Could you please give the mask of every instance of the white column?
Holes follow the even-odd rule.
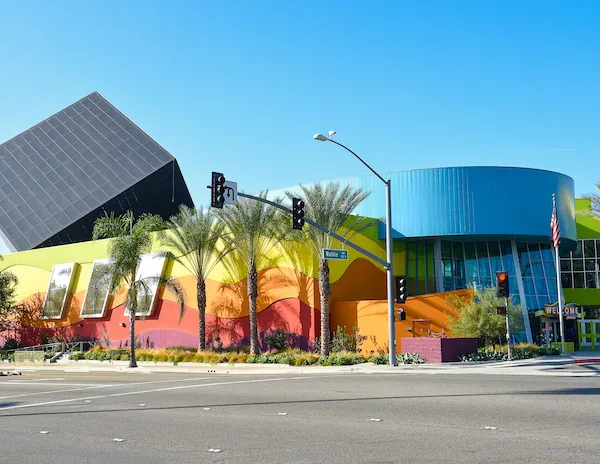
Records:
[[[527,341],[528,343],[532,344],[533,342],[531,327],[528,311],[523,282],[521,273],[519,260],[518,257],[516,241],[514,239],[510,241],[516,278],[522,311]]]

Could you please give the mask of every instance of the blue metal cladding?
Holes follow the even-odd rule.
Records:
[[[576,240],[574,183],[572,178],[559,173],[536,169],[505,167],[456,167],[427,169],[388,173],[383,176],[392,180],[392,221],[395,237],[413,238],[442,237],[459,239],[488,238],[515,238],[519,240],[546,242],[550,241],[550,222],[552,211],[552,194],[556,192],[558,213],[563,241],[568,247],[574,246]],[[349,184],[372,192],[355,213],[377,218],[385,218],[385,193],[383,184],[375,175],[340,179],[342,185]],[[380,226],[380,237],[385,237],[385,228]]]

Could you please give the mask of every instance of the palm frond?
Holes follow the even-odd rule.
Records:
[[[339,183],[335,182],[325,184],[317,183],[309,186],[299,185],[299,191],[286,191],[286,196],[290,199],[294,197],[301,198],[305,205],[305,215],[314,221],[328,229],[335,232],[346,226],[344,236],[355,235],[354,230],[360,226],[361,231],[369,225],[361,225],[363,218],[357,218],[353,221],[349,219],[360,203],[366,199],[370,193],[358,188],[348,186],[341,188]],[[330,248],[338,241],[329,235],[314,227],[308,226],[305,230],[305,242],[315,256],[320,257],[322,248]]]

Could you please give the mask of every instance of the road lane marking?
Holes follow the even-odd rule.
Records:
[[[107,384],[89,383],[52,383],[46,382],[40,383],[28,381],[13,381],[9,382],[0,382],[0,385],[25,385],[48,386],[75,386],[86,387],[97,386],[101,385],[102,386]]]
[[[265,379],[259,379],[239,381],[223,382],[217,382],[201,384],[186,385],[153,389],[118,393],[80,398],[75,398],[35,403],[20,405],[1,407],[0,410],[1,411],[51,405],[67,403],[78,401],[100,399],[150,393],[169,391],[193,388],[198,388],[214,386],[232,385],[254,383],[261,383],[288,380],[300,380],[314,378],[309,376],[305,376],[301,377],[285,377]]]
[[[74,386],[81,386],[84,388],[79,388],[60,390],[44,391],[5,396],[0,396],[0,400],[28,396],[49,394],[56,393],[62,393],[94,389],[118,387],[124,386],[139,385],[152,384],[170,382],[183,382],[190,381],[205,380],[214,377],[203,377],[201,378],[179,379],[171,380],[151,381],[116,384],[71,384]],[[0,385],[5,384],[9,385],[12,384],[18,384],[15,382],[0,382]],[[35,383],[25,382],[26,385],[36,385]],[[61,383],[56,385],[64,386],[68,386],[70,385]],[[50,385],[45,383],[40,385]]]

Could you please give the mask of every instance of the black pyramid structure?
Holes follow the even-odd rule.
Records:
[[[0,236],[13,252],[90,240],[94,221],[108,212],[113,212],[118,215],[130,210],[136,214],[149,213],[159,214],[165,219],[176,213],[180,204],[194,206],[176,159],[98,93],[94,92],[35,126],[0,145]]]

